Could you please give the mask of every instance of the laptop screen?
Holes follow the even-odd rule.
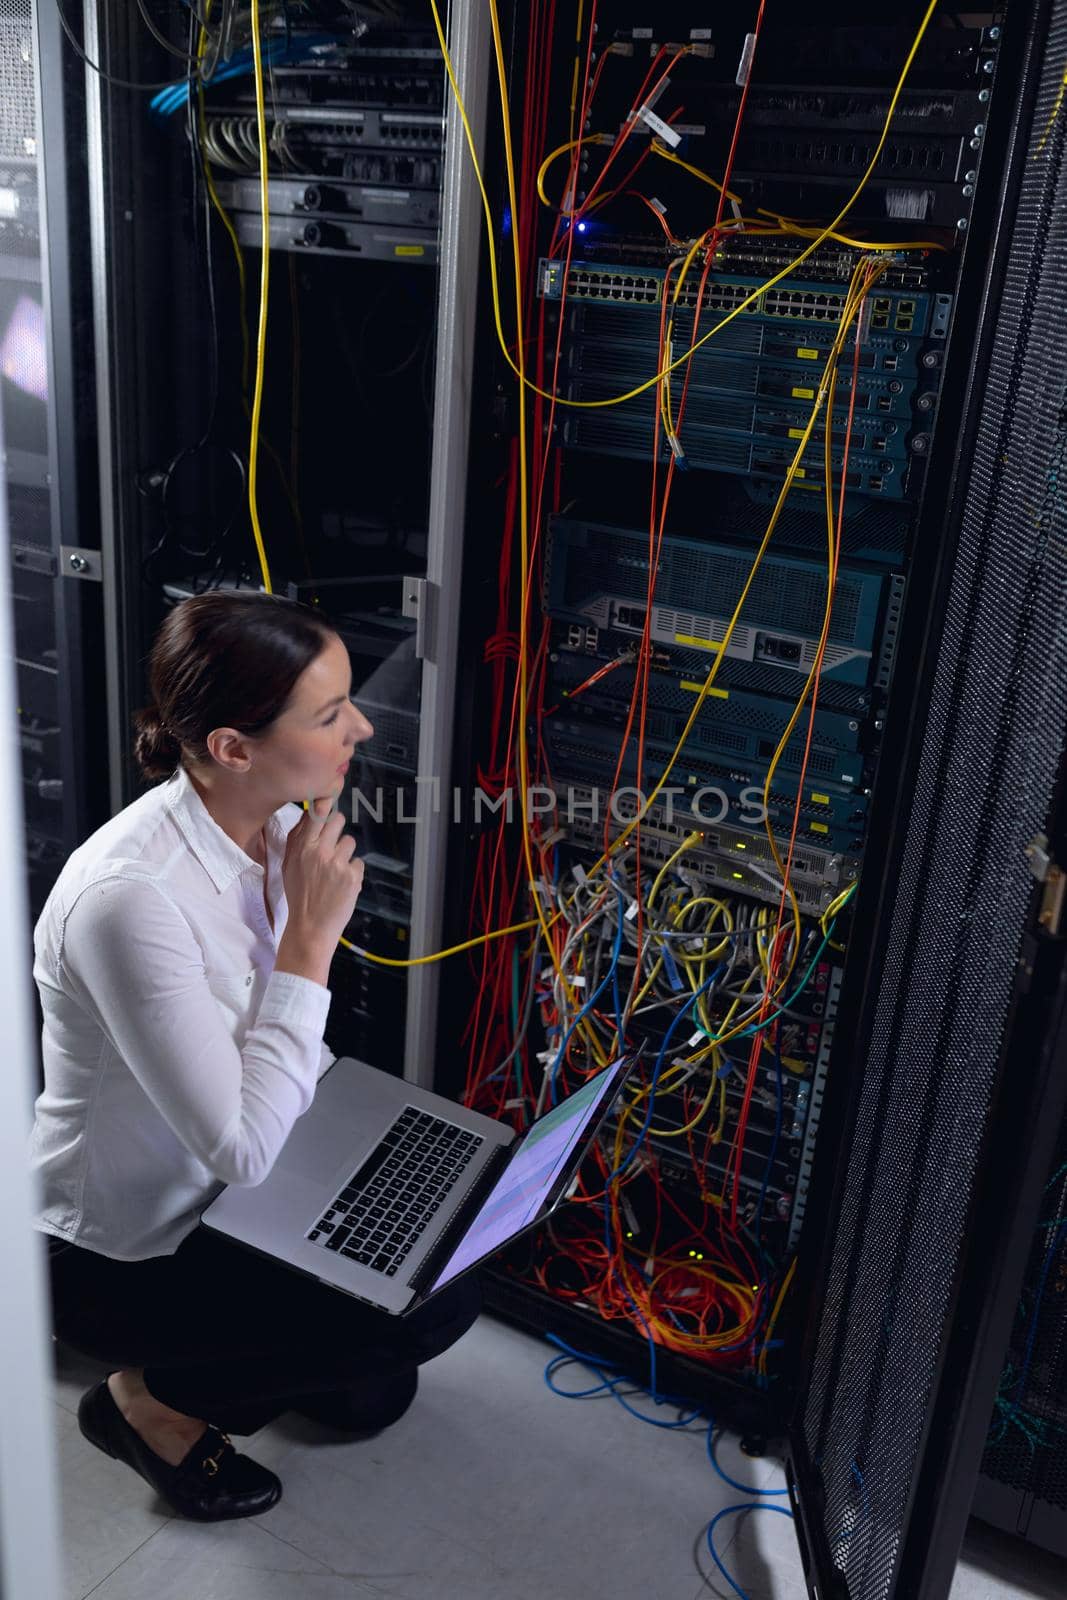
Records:
[[[515,1146],[507,1165],[454,1252],[428,1292],[436,1290],[483,1257],[496,1250],[534,1221],[589,1129],[594,1125],[612,1086],[619,1083],[619,1062],[614,1062],[538,1120]]]

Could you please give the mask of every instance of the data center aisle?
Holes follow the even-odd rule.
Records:
[[[262,1519],[206,1527],[175,1519],[139,1478],[83,1441],[74,1416],[79,1395],[102,1371],[62,1353],[57,1369],[56,1410],[66,1553],[66,1600],[338,1600],[698,1600],[735,1594],[711,1562],[704,1531],[717,1512],[746,1498],[714,1473],[707,1459],[705,1430],[695,1425],[683,1431],[643,1426],[608,1395],[569,1402],[550,1393],[543,1376],[552,1348],[485,1316],[460,1344],[423,1370],[420,1394],[408,1415],[372,1440],[351,1441],[290,1415],[253,1438],[249,1452],[279,1472],[284,1499]],[[805,1593],[789,1519],[765,1512],[724,1519],[715,1531],[718,1551],[750,1600],[801,1600]],[[1049,1600],[1063,1594],[1061,1565],[989,1534],[977,1534],[957,1578],[952,1600]],[[727,1474],[760,1489],[780,1487],[782,1474],[771,1460],[746,1460],[733,1439],[722,1438],[716,1452]],[[596,1381],[577,1366],[556,1375],[560,1386],[582,1389]],[[1022,1556],[1029,1576],[1006,1576]]]

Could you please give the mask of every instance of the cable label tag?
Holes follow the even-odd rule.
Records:
[[[741,56],[735,80],[737,86],[743,88],[747,86],[750,77],[756,44],[756,34],[748,33],[745,38]]]
[[[639,119],[645,122],[650,131],[659,137],[673,149],[677,149],[681,142],[681,137],[671,126],[653,112],[646,102],[637,113]]]
[[[586,988],[586,976],[579,974],[571,977],[567,980],[573,988]]]
[[[692,1048],[706,1043],[706,1036],[702,1030],[698,1030],[688,1040],[688,1048]]]
[[[638,912],[638,903],[635,899],[627,909],[625,916],[625,920],[629,921],[633,921],[637,918]]]

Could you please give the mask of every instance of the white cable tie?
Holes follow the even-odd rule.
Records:
[[[737,86],[743,88],[747,86],[750,77],[756,42],[756,34],[748,33],[745,39],[735,80]]]
[[[681,137],[670,125],[652,111],[646,103],[638,110],[638,116],[647,126],[654,133],[670,146],[675,151],[681,142]]]
[[[638,913],[638,901],[632,901],[625,914],[625,920],[630,921],[636,920]]]

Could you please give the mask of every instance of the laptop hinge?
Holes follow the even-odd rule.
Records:
[[[457,1245],[460,1238],[510,1159],[514,1146],[514,1140],[511,1144],[497,1147],[435,1245],[415,1270],[409,1284],[420,1295],[426,1284],[435,1278]]]

